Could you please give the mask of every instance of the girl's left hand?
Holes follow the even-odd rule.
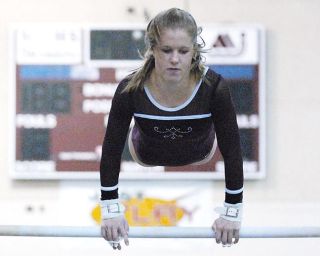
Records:
[[[241,223],[240,221],[230,221],[225,219],[221,217],[217,218],[211,228],[215,231],[216,241],[218,244],[222,242],[223,246],[227,246],[230,247],[234,242],[234,244],[238,243],[240,234],[239,236],[240,231]]]

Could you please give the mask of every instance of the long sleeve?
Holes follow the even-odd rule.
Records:
[[[236,118],[236,115],[232,101],[228,86],[223,78],[221,78],[214,93],[211,104],[213,117],[217,138],[219,148],[224,160],[225,168],[225,181],[226,183],[225,202],[234,204],[242,202],[243,190],[243,163],[241,151],[239,131]]]
[[[118,87],[113,98],[106,131],[102,148],[102,155],[100,165],[101,198],[102,200],[118,198],[118,185],[121,157],[126,140],[128,131],[133,114],[130,93],[126,92],[122,92],[127,83],[127,80],[123,80],[118,86]]]

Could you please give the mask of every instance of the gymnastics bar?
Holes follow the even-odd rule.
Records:
[[[0,236],[22,236],[45,237],[101,237],[100,231],[100,227],[60,226],[41,226],[19,225],[0,225]],[[211,228],[205,227],[130,227],[129,234],[129,238],[211,238],[215,237],[215,233]],[[320,237],[320,227],[243,227],[240,231],[240,237],[245,238],[309,238]]]

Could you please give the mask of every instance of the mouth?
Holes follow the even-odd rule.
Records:
[[[180,69],[178,68],[169,68],[166,70],[173,71],[180,71]]]

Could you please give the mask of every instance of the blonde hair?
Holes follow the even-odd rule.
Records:
[[[125,91],[129,91],[134,90],[139,88],[143,88],[145,81],[150,77],[151,73],[155,66],[155,62],[154,57],[152,53],[152,49],[158,44],[160,40],[161,32],[165,29],[183,29],[187,31],[191,38],[193,43],[194,50],[194,54],[191,65],[191,74],[194,75],[197,81],[203,76],[204,68],[203,62],[203,58],[201,54],[203,52],[204,42],[200,36],[202,29],[197,27],[197,25],[192,15],[185,11],[177,8],[172,8],[165,11],[161,12],[150,21],[147,27],[145,38],[146,50],[144,56],[144,62],[143,66],[139,68],[136,72],[131,75],[128,84],[124,90]],[[200,37],[203,43],[198,43],[198,37]]]

